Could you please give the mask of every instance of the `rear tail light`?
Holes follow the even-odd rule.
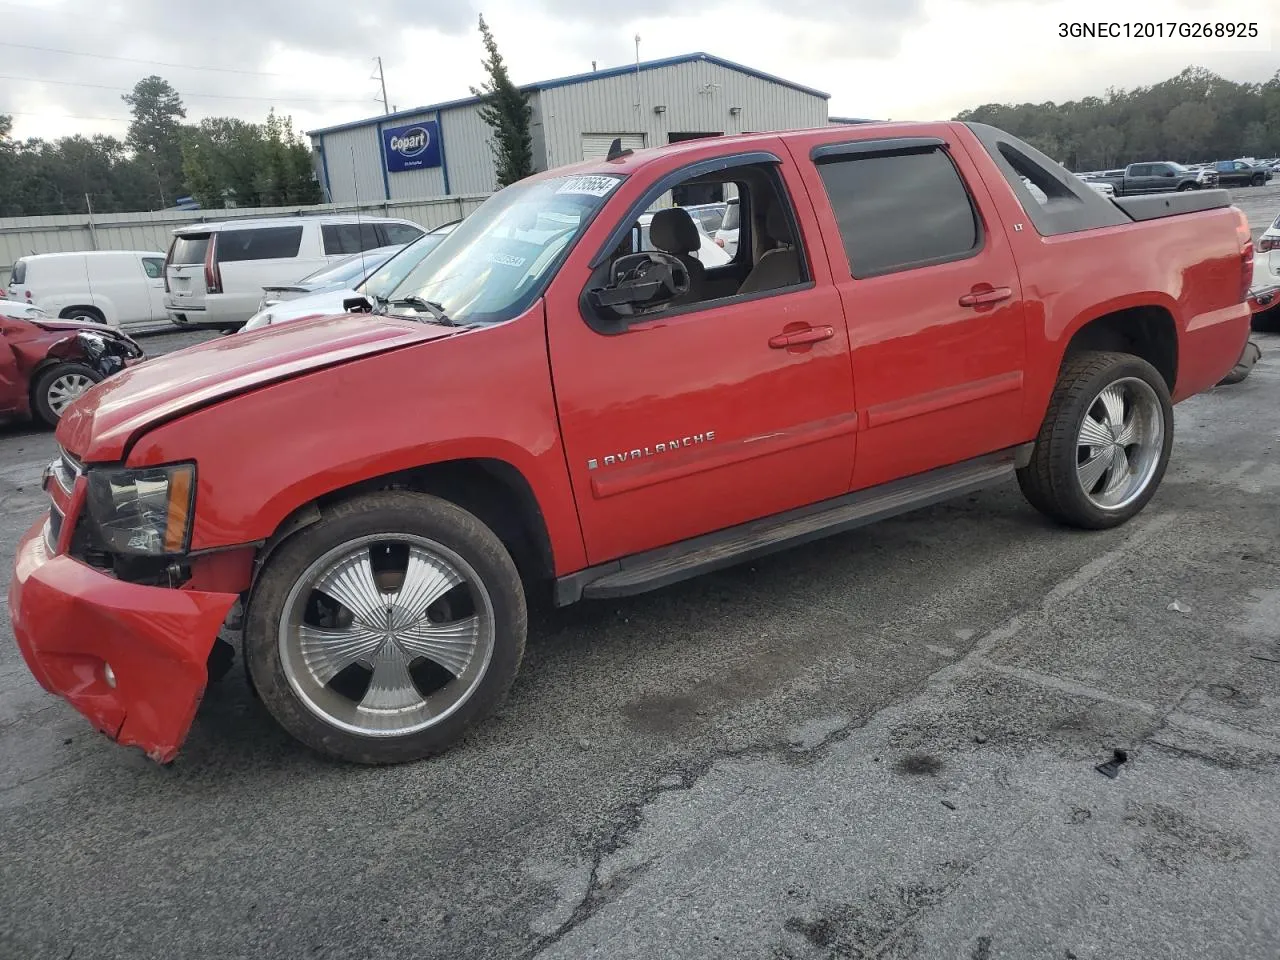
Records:
[[[218,294],[222,293],[220,270],[216,258],[216,252],[217,234],[212,234],[209,239],[205,263],[205,282],[207,294]]]
[[[164,290],[167,293],[171,292],[168,270],[173,258],[174,251],[177,241],[176,235],[172,240],[167,251],[163,269]]]
[[[1239,207],[1233,207],[1237,220],[1237,237],[1240,244],[1241,254],[1241,283],[1240,302],[1247,301],[1252,283],[1255,257],[1251,228],[1247,217]]]
[[[1280,250],[1280,237],[1269,237],[1265,236],[1259,239],[1257,248],[1258,252],[1267,252]]]

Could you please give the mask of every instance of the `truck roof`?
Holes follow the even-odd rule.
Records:
[[[22,255],[19,259],[26,262],[53,260],[69,257],[75,257],[82,256],[95,258],[124,255],[157,257],[164,258],[165,252],[150,250],[105,250],[101,251],[61,251],[39,254]]]
[[[951,124],[955,121],[877,121],[854,125],[813,127],[790,130],[709,137],[643,148],[615,160],[593,159],[553,168],[534,175],[539,179],[591,173],[634,173],[648,164],[667,157],[684,155],[693,156],[708,152],[721,153],[726,146],[739,150],[748,150],[755,146],[763,148],[768,144],[820,134],[842,141],[863,140],[914,132],[922,128]]]

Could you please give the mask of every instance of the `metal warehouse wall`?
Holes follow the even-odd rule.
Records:
[[[281,216],[300,214],[351,214],[357,209],[353,204],[327,204],[310,207],[265,208],[198,211],[170,211],[97,215],[91,219],[84,215],[0,219],[0,280],[7,284],[13,263],[23,256],[42,253],[116,249],[167,251],[173,229],[180,226],[248,217]],[[429,228],[464,217],[473,211],[487,198],[487,194],[466,194],[446,197],[385,202],[362,203],[358,209],[363,214],[407,219]]]
[[[323,135],[315,141],[322,147],[331,201],[339,203],[354,203],[358,197],[362,204],[386,199],[382,174],[383,164],[376,124]],[[443,190],[435,190],[418,196],[443,195]]]
[[[489,142],[492,130],[480,119],[478,103],[441,111],[441,140],[448,171],[450,193],[489,193],[495,190],[496,170]],[[405,174],[390,174],[392,180]]]
[[[554,167],[582,160],[581,135],[593,133],[645,133],[647,147],[666,145],[670,132],[720,132],[728,134],[826,126],[829,111],[826,99],[701,60],[548,89],[540,92],[547,167]],[[665,113],[654,114],[655,105],[665,105]],[[729,114],[734,105],[743,109],[737,116]],[[640,106],[636,107],[638,83]]]

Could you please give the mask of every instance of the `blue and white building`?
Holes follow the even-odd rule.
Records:
[[[699,137],[826,126],[829,94],[705,53],[693,53],[524,85],[532,110],[533,157],[536,171],[605,155],[611,142],[619,137],[627,148],[638,149]],[[489,143],[491,131],[479,117],[480,99],[474,97],[433,104],[309,132],[322,182],[331,203],[408,200],[439,196],[489,193],[495,189],[495,167]]]

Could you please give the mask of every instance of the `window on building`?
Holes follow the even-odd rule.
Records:
[[[923,152],[836,158],[818,163],[818,167],[837,220],[853,277],[865,278],[963,258],[975,252],[981,244],[980,228],[970,196],[949,156],[940,149]]]

